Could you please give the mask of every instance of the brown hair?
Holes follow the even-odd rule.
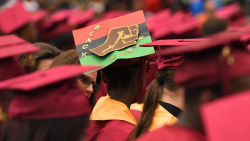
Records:
[[[157,78],[158,79],[154,80],[148,90],[146,95],[144,99],[144,104],[143,109],[140,120],[134,129],[131,133],[130,138],[130,140],[134,139],[138,137],[144,133],[149,129],[153,119],[155,111],[156,108],[162,95],[163,88],[166,88],[173,91],[178,88],[174,82],[173,81],[173,76],[174,70],[159,70],[156,76]]]
[[[54,59],[54,60],[50,67],[53,67],[61,65],[72,64],[80,64],[80,61],[79,60],[77,51],[74,49],[70,49],[72,50],[68,50],[62,53]]]
[[[31,68],[31,71],[36,71],[38,68],[40,61],[44,59],[52,59],[61,54],[62,51],[57,48],[57,47],[50,44],[49,44],[42,42],[38,42],[33,44],[40,49],[40,51],[31,54],[25,55],[23,55],[19,56],[19,60],[25,68],[27,67]]]

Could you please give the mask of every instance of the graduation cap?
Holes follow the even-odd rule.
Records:
[[[167,9],[163,10],[153,15],[146,20],[147,25],[148,23],[148,28],[150,32],[153,32],[154,29],[157,28],[157,25],[164,20],[165,21],[169,20],[171,16],[171,11],[170,9]]]
[[[210,36],[204,40],[199,42],[190,43],[189,45],[178,46],[174,47],[169,47],[155,52],[160,56],[172,55],[177,54],[184,54],[184,60],[185,60],[184,64],[177,68],[175,72],[174,79],[176,83],[182,85],[186,87],[191,87],[195,86],[211,84],[216,82],[221,81],[226,85],[228,79],[246,75],[250,73],[249,62],[250,58],[250,54],[246,50],[242,49],[238,46],[236,47],[232,43],[238,41],[241,36],[250,32],[250,30],[246,28],[243,28],[238,30],[232,31],[228,31],[220,33]],[[228,86],[225,86],[225,91],[228,91]],[[233,45],[231,48],[230,45]]]
[[[80,63],[83,65],[100,65],[105,67],[113,63],[119,59],[130,59],[145,56],[154,53],[154,47],[143,48],[145,47],[139,47],[139,44],[143,44],[146,43],[151,42],[151,38],[146,25],[144,16],[143,11],[139,11],[130,14],[108,20],[83,28],[75,30],[73,32],[75,43],[79,55]]]
[[[171,21],[173,20],[168,21],[168,23],[158,25],[158,27],[154,30],[153,35],[154,39],[160,39],[168,37],[179,37],[184,35],[188,33],[193,33],[188,35],[190,38],[191,34],[193,36],[197,36],[195,35],[200,33],[197,31],[197,32],[194,30],[199,30],[198,29],[201,23],[195,18],[193,17],[185,17],[181,19],[177,18],[177,20]]]
[[[203,122],[206,135],[208,141],[234,141],[238,140],[243,141],[248,141],[250,137],[249,135],[250,125],[249,112],[247,112],[249,109],[250,105],[249,101],[250,97],[250,91],[245,91],[236,94],[232,96],[220,99],[204,105],[201,109],[202,120]]]
[[[92,9],[88,9],[85,11],[78,10],[74,10],[73,9],[72,14],[69,15],[69,17],[68,21],[69,25],[76,26],[80,25],[85,24],[91,20],[93,18],[94,14],[94,10]]]
[[[59,118],[72,117],[81,115],[86,114],[90,112],[90,108],[88,99],[85,95],[83,91],[76,85],[76,80],[71,78],[78,76],[82,74],[86,71],[94,70],[98,68],[97,66],[86,66],[84,67],[80,65],[67,65],[55,67],[44,71],[42,71],[28,74],[0,82],[0,90],[17,90],[14,95],[9,107],[9,116],[14,119],[38,119]],[[59,85],[51,85],[55,83]]]
[[[240,9],[240,5],[237,3],[232,4],[227,6],[225,6],[219,9],[215,12],[216,17],[224,19],[229,19],[231,18],[238,13]]]
[[[142,47],[144,47],[153,46],[162,48],[166,47],[170,46],[168,47],[177,46],[188,45],[188,44],[196,42],[203,41],[206,39],[204,38],[194,38],[190,39],[172,39],[162,40],[158,40],[148,43],[139,45]]]
[[[45,20],[46,15],[47,17],[48,11],[46,10],[41,10],[43,9],[39,10],[33,13],[31,13],[31,18],[34,23],[37,23],[43,20],[44,18]]]
[[[175,55],[157,56],[156,54],[151,56],[152,58],[156,57],[157,59],[149,64],[157,64],[157,68],[158,70],[165,69],[175,69],[179,66],[184,62],[183,57],[181,54]],[[176,39],[160,40],[154,41],[150,43],[142,44],[139,46],[144,47],[153,46],[157,48],[155,49],[159,51],[162,49],[167,48],[165,47],[181,46],[190,44],[195,42],[199,43],[198,42],[205,40],[205,38],[195,38],[191,39]]]
[[[5,36],[0,36],[0,59],[14,56],[23,54],[28,53],[39,51],[39,48],[38,48],[24,40],[14,35],[7,35]]]
[[[33,45],[14,35],[8,35],[4,36],[0,36],[0,79],[1,81],[6,79],[20,75],[24,73],[23,67],[21,65],[15,57],[15,56],[23,54],[28,53],[39,51],[39,48],[38,48]]]
[[[46,29],[53,28],[51,27],[55,26],[60,23],[65,22],[66,22],[68,18],[72,12],[72,10],[68,10],[68,9],[66,10],[59,10],[53,13],[45,19],[45,21],[41,24],[43,24],[43,28]]]
[[[12,7],[4,9],[4,10],[0,12],[0,32],[5,33],[3,34],[8,34],[13,32],[17,30],[25,25],[31,21],[31,18],[29,12],[24,9],[23,4],[21,1],[17,1]]]

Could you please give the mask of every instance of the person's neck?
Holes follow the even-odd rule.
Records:
[[[110,98],[121,102],[125,104],[126,105],[128,106],[126,107],[130,107],[130,106],[133,102],[134,101],[133,97],[135,97],[134,91],[132,91],[128,89],[114,89],[108,92],[110,97],[112,97]]]
[[[174,124],[183,126],[185,127],[194,129],[202,133],[203,133],[203,128],[200,116],[200,113],[197,111],[195,111],[200,109],[197,108],[196,110],[188,110],[184,109],[183,113],[180,116],[178,120],[178,121]]]
[[[184,107],[184,94],[183,89],[178,89],[174,91],[171,91],[165,88],[164,87],[162,96],[160,100],[160,101],[171,104],[181,109],[185,108]]]

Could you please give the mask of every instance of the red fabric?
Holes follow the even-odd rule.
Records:
[[[39,48],[33,45],[14,35],[7,35],[5,36],[0,36],[0,59],[3,58],[19,55],[27,53],[35,52],[40,50]]]
[[[185,62],[184,65],[180,66],[175,72],[174,79],[176,83],[184,86],[189,87],[195,86],[203,84],[211,84],[215,82],[217,82],[223,79],[221,74],[226,71],[222,70],[221,69],[221,63],[218,59],[218,55],[215,54],[209,55],[209,60],[207,55],[202,58],[200,56],[199,59],[185,58]],[[234,58],[234,62],[231,66],[230,64],[227,68],[229,78],[235,78],[243,76],[248,75],[250,74],[250,53],[244,50],[235,50],[237,49],[231,51],[233,52],[231,53]]]
[[[156,131],[149,132],[144,135],[135,141],[205,141],[205,139],[204,135],[199,132],[192,129],[187,128],[175,125],[171,126],[165,126],[161,128],[154,130]]]
[[[22,66],[18,61],[16,58],[12,57],[10,58],[0,59],[0,81],[1,81],[15,77],[19,76],[20,75],[24,74],[24,71]]]
[[[44,86],[50,85],[61,81],[66,80],[70,78],[78,76],[86,72],[100,68],[96,66],[91,66],[71,65],[65,65],[63,66],[58,66],[47,70],[41,71],[36,72],[20,76],[20,77],[15,78],[0,82],[0,89],[20,90],[27,91],[28,91],[43,87]]]
[[[173,56],[158,57],[157,60],[157,66],[158,70],[165,69],[169,69],[174,70],[182,64],[183,64],[184,60],[182,55],[171,55]]]
[[[142,47],[160,46],[161,48],[168,47],[179,46],[183,45],[187,45],[195,42],[198,43],[201,41],[203,41],[207,39],[205,38],[195,38],[191,39],[175,39],[159,40],[148,43],[139,45]]]
[[[250,121],[249,116],[250,116],[248,111],[250,106],[249,100],[250,98],[250,92],[249,90],[247,91],[241,92],[225,98],[219,99],[210,103],[207,104],[202,107],[202,116],[205,130],[207,138],[210,141],[249,141],[250,137],[249,133],[250,129],[250,124],[249,126]]]
[[[91,25],[96,24],[105,20],[114,18],[128,14],[130,13],[127,11],[117,10],[113,10],[115,11],[110,11],[104,14],[101,18],[97,19],[94,19],[87,24],[87,25]]]
[[[0,32],[3,32],[5,34],[9,34],[15,31],[25,25],[32,20],[29,13],[24,9],[23,4],[22,2],[16,2],[12,7],[5,9],[1,12],[0,13]]]
[[[126,141],[134,127],[135,126],[127,122],[118,120],[113,120],[111,121],[91,121],[89,128],[87,130],[87,141]]]
[[[143,2],[143,6],[146,11],[155,12],[159,11],[163,9],[163,4],[162,0],[142,0]]]
[[[83,91],[79,88],[74,80],[68,80],[59,84],[38,89],[28,92],[16,92],[10,104],[8,112],[9,117],[13,119],[42,119],[61,118],[65,118],[78,116],[88,114],[91,110],[88,98],[85,95]]]
[[[46,10],[39,10],[33,13],[31,13],[31,17],[32,21],[36,23],[42,21],[44,18],[45,20],[46,15],[47,17],[48,11]]]
[[[138,123],[139,119],[140,121],[141,111],[130,109],[131,112],[135,118]]]
[[[71,13],[68,20],[69,25],[75,26],[84,24],[85,23],[86,23],[92,19],[94,15],[94,11],[93,9],[89,9],[85,11],[75,10],[72,11],[72,15]]]
[[[238,13],[240,9],[240,5],[237,3],[233,4],[232,4],[228,6],[225,6],[219,9],[215,12],[216,17],[225,19],[229,19],[231,18]]]

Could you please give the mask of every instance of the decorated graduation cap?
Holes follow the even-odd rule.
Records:
[[[89,113],[91,108],[90,107],[88,99],[84,93],[77,85],[75,79],[70,79],[82,74],[87,71],[93,70],[99,68],[96,66],[86,66],[84,67],[80,65],[66,65],[56,67],[43,71],[28,74],[0,82],[0,89],[3,90],[16,90],[16,91],[12,100],[9,107],[9,117],[13,119],[38,119],[61,118],[74,117]]]
[[[250,95],[250,91],[244,91],[232,96],[217,100],[210,103],[204,105],[201,110],[204,127],[206,134],[207,140],[210,141],[234,141],[238,140],[243,141],[248,141],[250,137],[249,133],[250,127],[249,123],[250,121],[249,116],[249,112],[246,112],[249,110],[250,102],[249,104]]]
[[[223,82],[225,93],[229,93],[229,87],[227,83],[229,79],[241,76],[248,75],[250,72],[249,63],[250,65],[250,53],[245,50],[246,49],[241,49],[240,44],[235,45],[236,42],[238,42],[241,36],[250,32],[248,27],[232,31],[228,31],[220,33],[210,36],[204,40],[199,42],[195,42],[188,45],[172,47],[166,48],[156,52],[158,55],[163,56],[177,54],[184,54],[185,63],[176,69],[174,77],[175,82],[186,87],[192,87],[202,85],[212,84],[219,81]]]
[[[108,20],[83,28],[75,30],[73,32],[75,43],[79,55],[80,63],[83,65],[101,65],[105,67],[113,63],[119,59],[130,59],[145,56],[154,53],[154,47],[143,48],[145,47],[139,47],[140,44],[148,43],[152,41],[146,25],[144,16],[143,11],[138,11],[133,13],[122,16]]]
[[[25,10],[24,6],[23,8],[23,3],[21,1],[17,1],[12,7],[4,9],[4,10],[0,12],[0,32],[5,33],[3,34],[8,34],[14,32],[22,27],[31,21],[31,18],[29,12]]]
[[[14,35],[8,35],[4,36],[0,36],[0,80],[3,80],[20,75],[24,72],[22,67],[21,65],[15,57],[15,56],[28,53],[39,51],[39,48],[38,48],[33,45]]]

